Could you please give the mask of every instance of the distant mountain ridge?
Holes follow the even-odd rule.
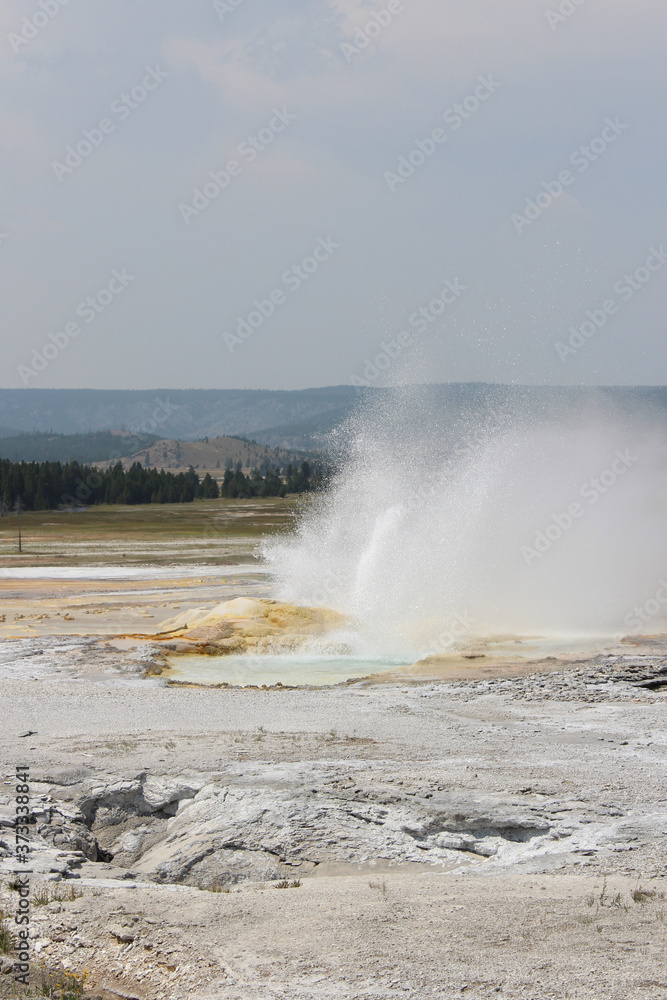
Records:
[[[223,436],[241,436],[271,447],[298,451],[323,449],[328,432],[347,418],[360,403],[387,395],[392,389],[351,386],[334,386],[301,390],[188,390],[0,389],[0,428],[5,428],[4,434],[43,432],[74,434],[117,429],[167,439],[192,441]],[[499,408],[520,409],[544,414],[566,410],[582,411],[595,399],[617,409],[633,411],[639,406],[650,409],[662,419],[667,419],[667,388],[662,386],[618,387],[507,386],[478,383],[449,383],[418,388],[447,413]]]
[[[317,430],[319,418],[335,412],[339,418],[351,411],[367,390],[352,385],[302,390],[110,390],[0,389],[0,425],[7,435],[19,432],[47,432],[75,434],[121,428],[136,434],[147,434],[162,438],[189,440],[228,435],[248,437],[272,446],[292,448],[316,446],[307,433],[296,436],[307,440],[292,441],[289,432],[279,439],[269,433],[272,428],[307,423]]]

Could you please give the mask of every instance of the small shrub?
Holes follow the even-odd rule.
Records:
[[[74,901],[79,898],[83,897],[83,889],[77,889],[74,885],[70,884],[68,888],[63,891],[56,889],[52,895],[51,900],[55,902],[70,901]]]
[[[206,891],[214,893],[230,893],[231,890],[229,886],[224,886],[219,880],[215,879],[208,885],[204,885],[200,883],[198,887],[201,891]]]
[[[14,936],[10,930],[5,918],[4,911],[0,910],[0,953],[5,954],[9,954],[13,952],[14,948]]]
[[[601,906],[605,905],[606,896],[607,888],[608,881],[607,876],[604,876],[602,890],[599,899],[599,903]]]
[[[40,990],[41,996],[46,997],[50,1000],[79,1000],[83,998],[86,981],[88,977],[87,971],[81,974],[69,971],[62,971],[57,974],[49,973],[42,966],[42,978]]]
[[[609,908],[622,908],[627,911],[628,907],[622,905],[622,895],[619,891],[615,896],[611,897],[607,896],[608,880],[607,876],[604,876],[602,890],[599,897],[598,904],[598,909],[602,907]],[[591,905],[593,905],[594,899],[592,903],[589,898],[587,902]]]
[[[632,891],[631,896],[634,902],[640,904],[658,899],[665,899],[665,893],[659,893],[654,890],[646,890],[639,888]]]
[[[300,880],[294,880],[290,881],[286,879],[283,880],[275,884],[274,888],[279,889],[283,889],[296,888],[301,887],[302,884]]]

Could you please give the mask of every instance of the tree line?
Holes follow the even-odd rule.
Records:
[[[248,476],[243,473],[238,462],[235,469],[226,469],[222,482],[219,495],[225,498],[283,497],[289,494],[298,494],[321,489],[325,486],[329,474],[326,470],[305,461],[299,466],[289,464],[282,472],[278,468],[268,469],[264,472],[256,469]]]
[[[221,486],[208,472],[201,479],[192,467],[183,474],[144,468],[139,462],[125,470],[120,462],[104,471],[74,462],[63,464],[59,462],[15,462],[0,458],[0,516],[14,510],[47,510],[67,507],[109,504],[137,505],[142,504],[187,503],[199,499],[271,497],[283,497],[290,493],[304,493],[320,488],[325,483],[325,473],[320,468],[312,468],[306,460],[298,467],[290,465],[285,469],[269,469],[263,475],[258,469],[246,476],[239,466],[226,470]]]

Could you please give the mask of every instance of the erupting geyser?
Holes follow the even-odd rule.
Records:
[[[264,544],[263,554],[279,599],[303,605],[326,605],[344,613],[353,625],[348,639],[357,650],[375,654],[412,656],[459,647],[483,635],[619,636],[637,629],[635,608],[650,607],[643,631],[662,630],[662,604],[655,597],[667,572],[667,438],[657,418],[639,406],[617,407],[602,392],[533,390],[504,396],[477,388],[466,401],[443,398],[443,389],[423,387],[380,392],[344,427],[345,452],[329,490],[301,516],[292,535]]]

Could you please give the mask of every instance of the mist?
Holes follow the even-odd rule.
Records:
[[[324,604],[345,613],[352,624],[351,643],[361,650],[386,655],[415,655],[459,649],[489,635],[618,637],[633,631],[657,630],[662,619],[661,580],[667,569],[667,538],[663,529],[667,503],[667,442],[663,428],[641,404],[622,408],[593,391],[576,407],[552,397],[548,405],[537,405],[534,395],[521,400],[481,397],[466,408],[443,407],[441,397],[428,387],[407,387],[361,407],[337,433],[338,466],[329,488],[298,517],[294,533],[263,544],[262,554],[280,599],[300,604]]]

